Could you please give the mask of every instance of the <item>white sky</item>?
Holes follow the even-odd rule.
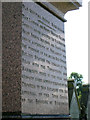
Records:
[[[67,22],[65,24],[65,31],[66,45],[66,49],[67,65],[67,76],[69,77],[72,72],[76,72],[82,74],[83,76],[83,81],[86,83],[88,83],[88,3],[90,0],[83,0],[82,7],[79,8],[79,10],[75,10],[68,12],[65,16],[65,17],[67,20]]]

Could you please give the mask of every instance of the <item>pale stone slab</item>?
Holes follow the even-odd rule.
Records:
[[[51,14],[43,8],[35,3],[23,3],[22,18],[22,111],[23,113],[38,114],[69,114],[68,107],[68,95],[67,80],[66,61],[65,44],[64,29],[64,25],[63,21],[57,18]]]

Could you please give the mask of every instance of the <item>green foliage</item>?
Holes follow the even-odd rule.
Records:
[[[82,95],[80,90],[78,91],[77,89],[78,93],[77,91],[78,95],[78,99],[80,103],[81,99]]]
[[[76,84],[76,87],[81,87],[82,86],[82,82],[83,76],[82,75],[75,72],[73,72],[71,73],[69,78],[72,79],[74,79]]]
[[[70,75],[69,79],[74,79],[77,91],[79,99],[81,98],[81,93],[82,85],[82,81],[83,77],[82,74],[76,73],[77,72],[72,72]]]

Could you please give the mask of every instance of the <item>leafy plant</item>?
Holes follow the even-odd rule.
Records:
[[[75,83],[75,84],[79,98],[80,100],[81,96],[82,85],[82,81],[83,77],[82,74],[76,73],[77,72],[72,72],[70,75],[69,79],[74,79]]]

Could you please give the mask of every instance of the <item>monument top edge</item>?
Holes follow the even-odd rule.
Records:
[[[82,4],[82,0],[0,0],[0,2],[79,2],[77,3]]]

